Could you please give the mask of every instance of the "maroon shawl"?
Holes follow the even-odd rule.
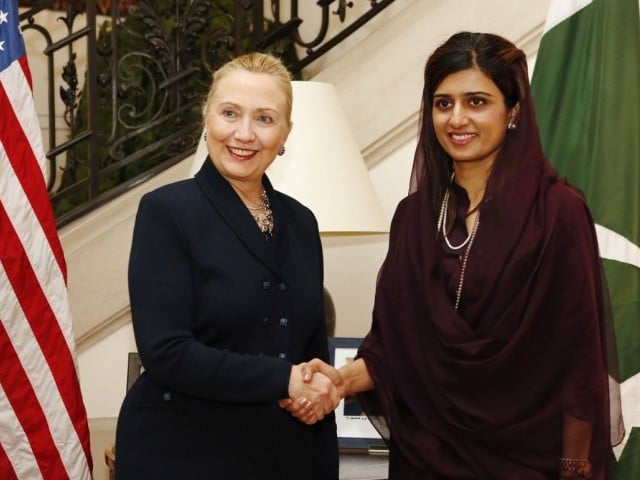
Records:
[[[442,267],[442,249],[436,234],[437,215],[424,177],[424,150],[421,139],[416,152],[413,185],[418,189],[400,203],[392,221],[389,249],[378,280],[372,326],[359,351],[377,388],[360,396],[365,410],[390,445],[390,478],[400,480],[423,479],[557,479],[563,450],[563,418],[568,415],[593,425],[590,458],[594,468],[594,478],[603,479],[610,452],[607,342],[605,324],[607,307],[593,221],[580,194],[557,176],[543,155],[529,92],[521,105],[518,128],[508,133],[491,175],[480,211],[480,224],[469,255],[459,312],[455,310]]]

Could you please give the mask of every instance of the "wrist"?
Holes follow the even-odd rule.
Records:
[[[297,365],[291,365],[288,386],[287,391],[289,398],[296,399],[299,393],[300,385],[302,381],[302,373],[300,367]]]
[[[351,362],[340,368],[339,372],[342,378],[342,392],[343,396],[350,396],[373,388],[373,383],[367,369],[363,358],[359,358],[352,362]]]
[[[354,380],[353,373],[348,368],[342,367],[338,371],[342,380],[341,384],[337,388],[340,395],[343,398],[350,396],[354,394]]]

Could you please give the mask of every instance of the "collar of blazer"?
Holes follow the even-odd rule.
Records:
[[[248,210],[227,180],[218,172],[208,155],[201,168],[195,176],[196,182],[213,207],[245,246],[255,255],[258,260],[264,264],[279,277],[281,276],[275,248],[265,240],[264,235],[257,227],[255,221]],[[268,178],[264,175],[263,184],[268,195],[275,222],[273,234],[275,240],[283,243],[286,239],[286,227],[280,224],[284,218],[279,197],[275,195],[274,190]]]

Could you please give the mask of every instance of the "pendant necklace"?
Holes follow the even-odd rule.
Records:
[[[273,216],[268,197],[265,189],[262,190],[260,205],[252,206],[246,205],[262,233],[266,235],[272,235],[274,224]]]
[[[471,233],[467,239],[468,241],[468,245],[464,254],[462,262],[460,277],[458,286],[456,292],[456,298],[455,309],[457,312],[460,302],[461,296],[469,254],[473,241],[475,238],[479,223],[480,212],[478,212],[474,221]]]
[[[472,228],[471,232],[461,244],[455,246],[451,244],[448,238],[446,230],[448,203],[450,195],[450,190],[447,188],[443,199],[437,224],[437,234],[442,233],[445,242],[450,249],[455,251],[467,246],[464,254],[462,258],[462,263],[460,277],[456,291],[456,296],[455,309],[457,312],[460,302],[461,296],[470,249],[474,240],[479,226],[480,218],[480,211],[477,212]],[[455,173],[450,177],[452,182],[455,174]]]

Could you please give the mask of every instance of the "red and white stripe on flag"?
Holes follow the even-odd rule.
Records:
[[[0,0],[0,479],[64,479],[83,480],[91,478],[91,459],[87,418],[81,394],[74,351],[75,345],[66,286],[66,267],[44,178],[46,161],[32,93],[31,79],[20,29],[16,0]]]

